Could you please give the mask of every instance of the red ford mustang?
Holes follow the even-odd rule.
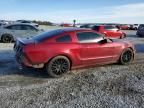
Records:
[[[96,25],[92,27],[92,29],[102,34],[103,34],[107,37],[112,38],[116,38],[121,39],[126,37],[126,34],[120,30],[116,27],[108,25]]]
[[[65,73],[72,69],[95,65],[114,63],[128,64],[132,62],[134,60],[135,50],[132,44],[128,42],[123,42],[119,40],[114,40],[103,37],[95,31],[86,29],[70,28],[68,29],[60,29],[46,32],[37,36],[33,37],[29,39],[18,39],[15,44],[14,46],[14,50],[16,53],[16,58],[18,62],[19,63],[29,67],[38,68],[42,68],[46,67],[46,69],[49,75],[53,77],[59,77],[63,75]]]

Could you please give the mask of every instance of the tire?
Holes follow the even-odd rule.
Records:
[[[120,58],[119,63],[123,65],[126,65],[131,63],[134,59],[134,52],[129,48],[125,50],[124,50],[121,55]]]
[[[4,43],[12,43],[13,41],[13,36],[9,34],[4,34],[3,36],[2,34],[1,41]]]
[[[50,61],[47,65],[46,63],[46,70],[49,76],[54,77],[52,78],[57,78],[61,77],[70,70],[70,62],[68,58],[63,56],[58,56],[56,57],[51,60]]]

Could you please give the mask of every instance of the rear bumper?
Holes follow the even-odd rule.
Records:
[[[28,67],[32,67],[32,65],[26,57],[22,55],[18,55],[16,54],[15,56],[17,63]]]
[[[44,63],[33,64],[31,61],[30,63],[30,61],[26,56],[22,55],[22,56],[17,55],[15,56],[16,58],[16,62],[17,60],[18,64],[28,67],[39,68],[43,68],[44,67]]]

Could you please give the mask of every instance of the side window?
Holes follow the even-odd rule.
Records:
[[[27,26],[27,29],[30,30],[37,31],[37,29],[35,27],[31,26]]]
[[[99,35],[99,34],[91,32],[84,32],[80,33],[77,33],[77,37],[79,42],[82,43],[91,43],[95,42],[96,39],[102,36]]]
[[[34,27],[26,25],[21,25],[21,29],[24,30],[35,30],[36,32],[36,29]]]
[[[72,41],[71,36],[67,35],[60,37],[56,39],[56,42],[71,42]]]
[[[4,27],[7,29],[12,29],[12,26],[6,26],[8,27]]]
[[[21,30],[21,27],[18,25],[14,25],[6,27],[6,29],[17,30]]]

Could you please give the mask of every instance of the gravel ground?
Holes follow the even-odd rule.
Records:
[[[144,108],[144,38],[139,38],[134,35],[136,31],[127,31],[128,37],[123,40],[128,40],[135,44],[137,52],[135,61],[131,64],[126,66],[115,64],[86,69],[74,70],[63,77],[57,79],[49,78],[46,73],[42,70],[34,69],[25,69],[24,71],[20,71],[14,58],[14,54],[12,50],[13,44],[6,44],[0,43],[0,108],[86,108],[128,108]]]

